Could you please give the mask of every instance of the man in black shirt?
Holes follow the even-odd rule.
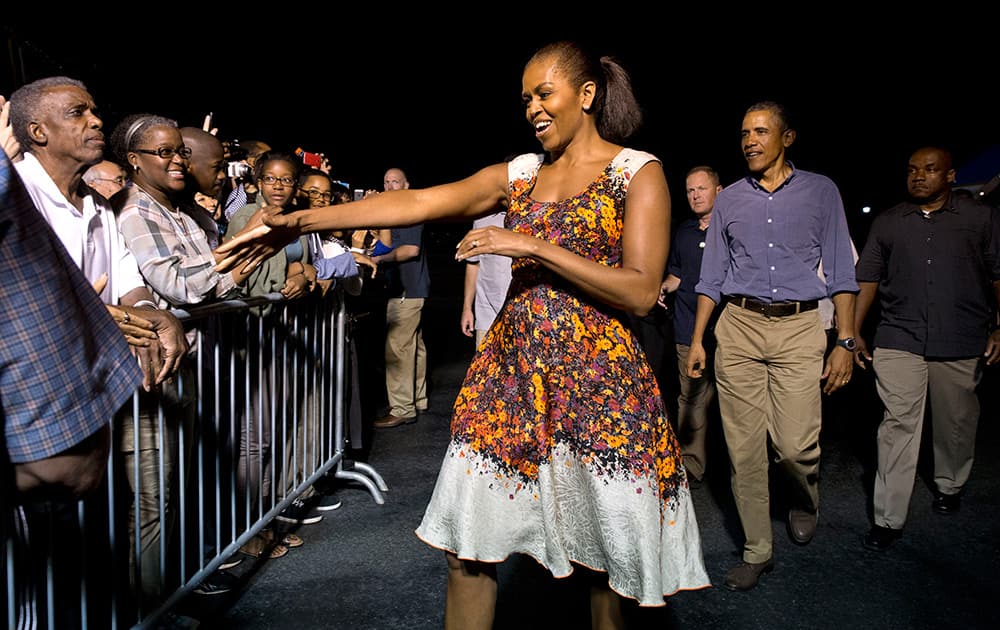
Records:
[[[937,514],[953,514],[960,508],[960,493],[971,472],[980,407],[976,389],[982,375],[983,359],[988,366],[1000,360],[1000,330],[995,330],[995,310],[1000,294],[1000,221],[997,212],[969,197],[951,193],[955,177],[950,152],[933,146],[916,150],[909,159],[907,183],[910,198],[876,218],[856,268],[860,292],[856,303],[855,322],[859,330],[877,292],[882,314],[875,334],[873,363],[878,393],[884,405],[884,416],[877,433],[877,470],[874,489],[874,526],[864,538],[865,548],[884,552],[902,533],[914,484],[925,405],[929,396],[933,435],[935,497],[931,506]],[[855,361],[864,368],[861,358],[873,360],[859,334]]]

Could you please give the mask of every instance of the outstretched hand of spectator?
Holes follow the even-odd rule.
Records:
[[[217,260],[216,271],[223,272],[235,269],[240,269],[245,272],[251,271],[290,242],[298,238],[301,234],[295,213],[287,214],[271,214],[263,213],[262,224],[242,230],[231,239],[219,246],[215,251]]]
[[[10,159],[12,163],[20,160],[22,156],[22,149],[14,134],[9,120],[10,108],[10,102],[6,100],[3,96],[0,96],[0,146]]]
[[[371,277],[375,277],[378,270],[378,263],[371,257],[366,254],[352,251],[353,258],[358,265],[364,265],[372,269]]]
[[[212,126],[213,117],[213,113],[209,113],[205,116],[202,127],[203,131],[207,132],[216,137],[218,133],[218,128]]]

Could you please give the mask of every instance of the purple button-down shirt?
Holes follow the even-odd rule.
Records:
[[[756,180],[748,176],[728,186],[717,197],[708,231],[699,282],[694,289],[718,303],[723,295],[741,295],[768,302],[818,300],[842,292],[857,293],[852,247],[841,196],[835,184],[825,176],[802,170],[795,170],[773,193],[763,189]],[[823,278],[816,274],[821,259],[823,264]]]

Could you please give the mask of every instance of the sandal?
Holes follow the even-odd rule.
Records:
[[[259,534],[251,539],[238,550],[244,554],[256,558],[260,558],[265,551],[270,549],[268,557],[272,559],[280,558],[288,553],[288,547],[282,544],[273,545],[273,542],[266,537]]]
[[[296,548],[301,546],[304,544],[304,540],[296,534],[290,532],[286,532],[281,539],[281,544],[286,547],[291,548]],[[260,532],[260,536],[269,543],[273,542],[275,537],[274,532],[271,528],[265,528]]]

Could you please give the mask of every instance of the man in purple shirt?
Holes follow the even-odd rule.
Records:
[[[713,310],[720,301],[726,303],[715,326],[715,373],[722,423],[731,461],[733,493],[746,539],[741,561],[726,573],[724,585],[731,590],[745,591],[755,587],[761,575],[773,569],[768,477],[769,445],[792,490],[788,520],[789,533],[796,543],[806,544],[813,538],[817,524],[822,390],[829,395],[850,381],[855,340],[848,336],[838,339],[824,366],[827,339],[817,308],[819,299],[830,297],[834,303],[839,330],[852,334],[856,285],[851,242],[841,197],[835,184],[827,177],[795,168],[784,156],[796,135],[781,104],[763,101],[746,110],[741,131],[741,145],[750,174],[724,189],[717,197],[708,231],[697,291],[699,297],[686,369],[691,377],[701,377],[707,359],[702,341]],[[821,261],[825,280],[816,274]]]

